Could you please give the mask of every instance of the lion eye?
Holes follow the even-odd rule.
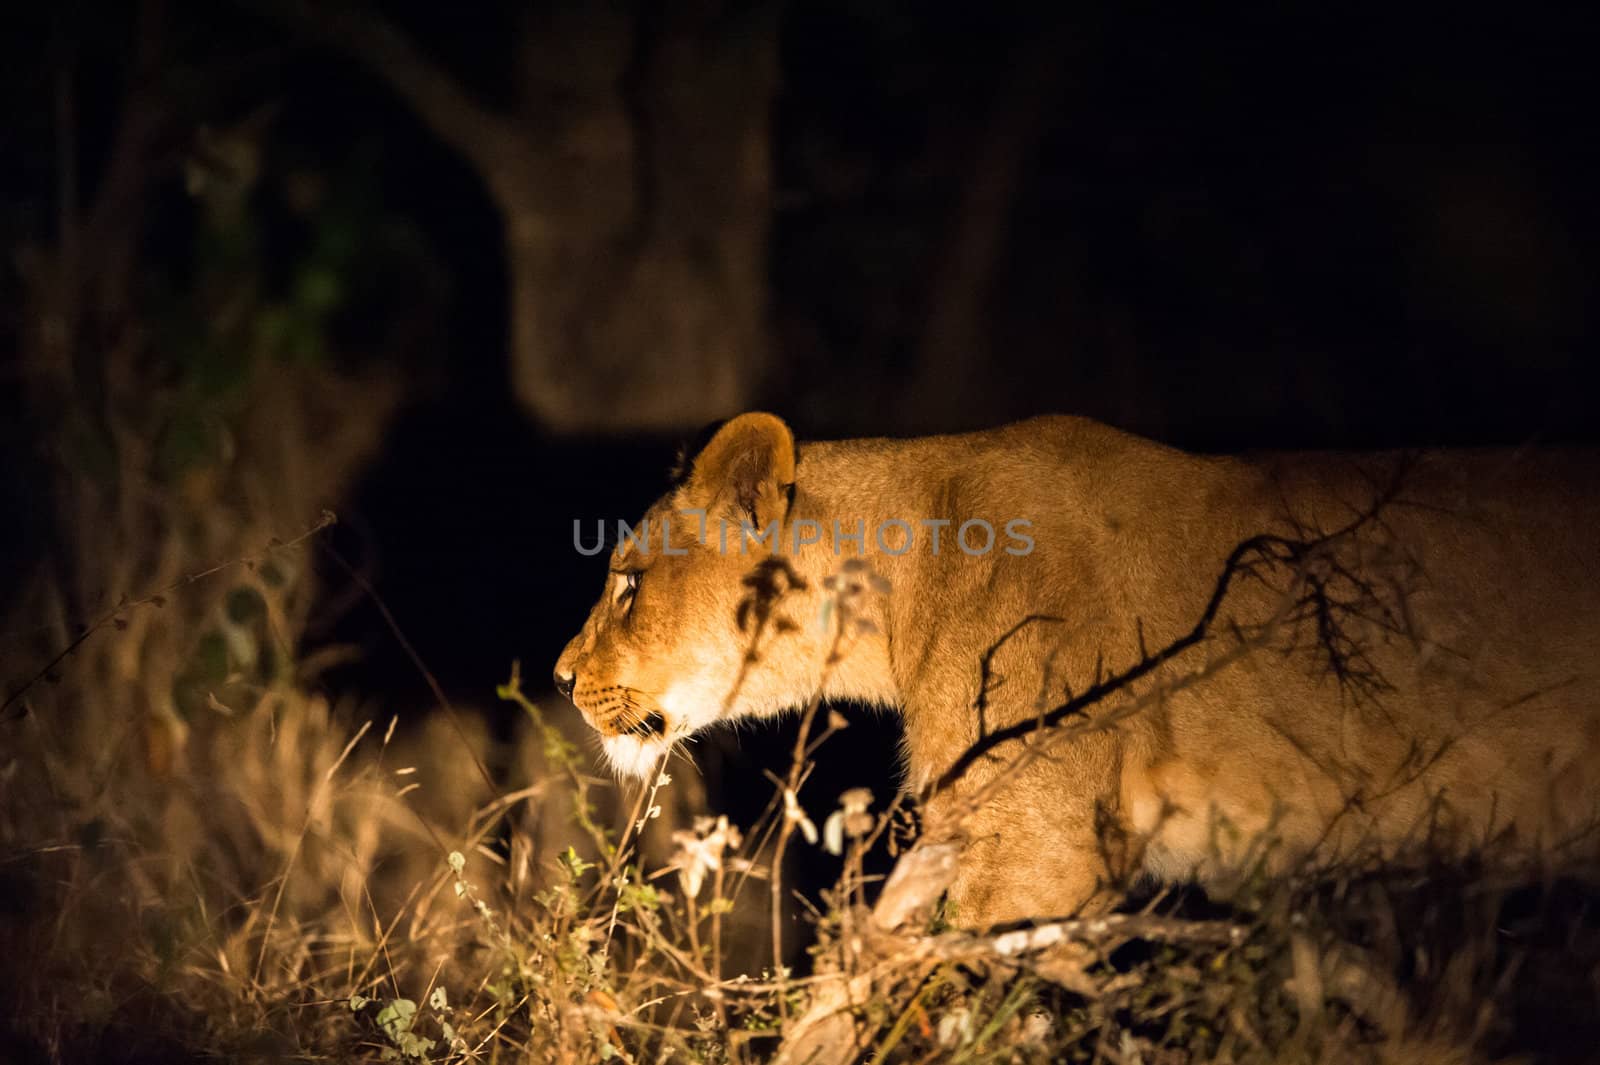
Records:
[[[617,572],[619,579],[613,601],[630,609],[639,585],[642,571]]]

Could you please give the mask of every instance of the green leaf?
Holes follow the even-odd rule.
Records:
[[[402,1053],[408,1057],[425,1058],[436,1044],[435,1040],[408,1032],[399,1037],[398,1044]]]
[[[594,863],[586,862],[579,857],[573,847],[569,846],[561,857],[571,879],[576,880],[583,876],[585,872],[594,867]]]
[[[393,1000],[380,1011],[377,1017],[377,1023],[391,1040],[398,1044],[402,1036],[409,1032],[414,1021],[417,1010],[416,1002],[402,998]]]

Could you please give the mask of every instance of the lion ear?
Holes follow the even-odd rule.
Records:
[[[710,511],[717,506],[727,506],[762,529],[785,514],[796,467],[794,436],[783,420],[769,413],[749,412],[731,419],[721,426],[692,461],[687,487],[691,505]]]

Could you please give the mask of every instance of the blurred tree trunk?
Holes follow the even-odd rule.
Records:
[[[683,427],[730,414],[749,402],[765,361],[765,250],[770,209],[769,110],[776,87],[777,7],[767,2],[565,3],[538,6],[523,18],[516,58],[521,74],[514,109],[491,110],[372,9],[285,0],[264,10],[360,61],[407,101],[430,128],[476,167],[504,218],[511,321],[511,376],[515,394],[542,423],[561,432]]]

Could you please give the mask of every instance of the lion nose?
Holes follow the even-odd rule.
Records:
[[[564,674],[558,670],[554,674],[555,687],[561,696],[570,699],[575,686],[576,679],[575,674],[569,673]]]

